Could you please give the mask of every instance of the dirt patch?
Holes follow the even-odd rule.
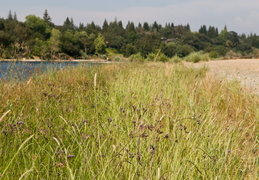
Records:
[[[234,60],[224,60],[212,61],[196,63],[185,63],[187,66],[196,68],[205,66],[209,68],[209,73],[213,76],[215,76],[219,78],[225,78],[229,80],[238,80],[243,86],[257,94],[259,94],[259,59],[238,59]]]

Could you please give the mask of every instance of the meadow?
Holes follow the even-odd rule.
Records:
[[[60,179],[97,179],[103,180],[124,179],[132,180],[217,179],[221,180],[257,179],[259,174],[258,139],[259,100],[257,96],[252,94],[240,86],[238,82],[215,79],[208,74],[207,68],[194,69],[186,67],[182,64],[158,63],[145,62],[147,63],[132,63],[110,64],[94,67],[78,66],[50,72],[23,82],[0,82],[0,93],[0,179]]]

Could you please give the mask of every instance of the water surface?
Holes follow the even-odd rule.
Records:
[[[17,81],[25,80],[32,76],[36,76],[51,69],[60,69],[72,66],[84,65],[89,66],[100,64],[101,63],[85,62],[65,61],[60,62],[54,61],[0,61],[0,80],[19,80]]]

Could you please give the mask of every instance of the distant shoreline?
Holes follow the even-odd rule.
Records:
[[[49,60],[33,59],[18,59],[20,60],[14,59],[4,59],[0,60],[0,62],[2,61],[15,62],[90,62],[99,63],[97,62],[104,63],[108,63],[110,62],[106,60],[96,59],[82,59],[66,60]]]

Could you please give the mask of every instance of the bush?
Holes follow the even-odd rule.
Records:
[[[165,54],[158,52],[159,53],[154,54],[156,53],[149,53],[147,56],[146,60],[149,61],[155,61],[168,62],[169,60],[169,59]]]
[[[199,51],[200,52],[193,52],[186,57],[185,59],[187,62],[191,62],[196,63],[202,61],[207,61],[209,60],[209,56],[208,55],[203,53]]]
[[[237,59],[242,58],[242,54],[237,52],[235,52],[232,50],[231,50],[227,52],[225,56],[226,59]]]
[[[176,53],[177,47],[177,45],[175,43],[171,42],[169,43],[168,43],[162,48],[162,52],[167,56],[170,58],[172,58],[177,52]]]
[[[156,57],[155,56],[155,61],[168,62],[169,60],[169,59],[165,54],[161,53]]]
[[[209,53],[209,57],[212,59],[216,59],[220,57],[218,56],[220,56],[218,52],[214,51],[212,51]]]
[[[169,61],[174,63],[178,63],[181,62],[181,58],[176,55],[172,57]]]
[[[192,52],[193,52],[193,48],[191,46],[187,45],[178,45],[176,49],[176,52],[177,56],[182,57],[180,58],[187,56]]]
[[[156,56],[156,54],[154,53],[149,53],[147,56],[146,60],[149,61],[154,61],[154,60]]]
[[[127,45],[123,45],[121,49],[122,54],[126,57],[128,57],[136,53],[136,47],[134,45],[130,44],[125,44]]]
[[[144,60],[144,59],[140,53],[136,53],[138,54],[134,54],[129,57],[129,60],[132,61],[139,61],[143,62]]]

